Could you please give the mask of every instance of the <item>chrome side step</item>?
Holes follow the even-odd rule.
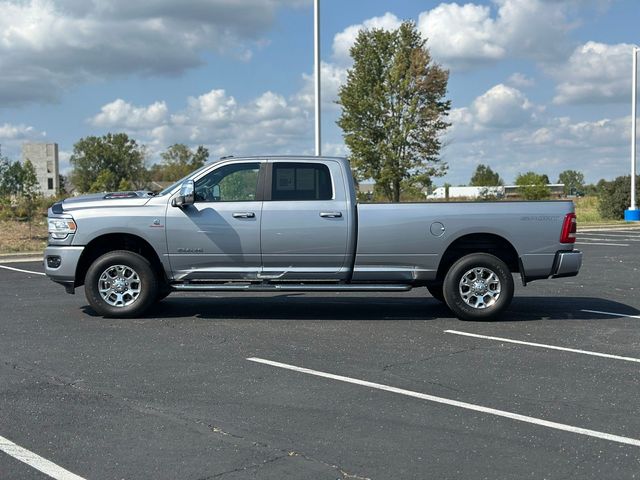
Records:
[[[319,291],[324,292],[347,291],[359,292],[372,291],[408,291],[412,289],[412,285],[398,284],[228,284],[217,284],[191,283],[189,284],[175,284],[170,287],[176,291],[227,291],[266,292],[287,291],[304,292]]]

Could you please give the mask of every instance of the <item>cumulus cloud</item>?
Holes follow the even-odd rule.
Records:
[[[214,155],[282,153],[299,153],[312,145],[310,135],[312,124],[310,112],[296,101],[296,95],[288,99],[279,94],[268,91],[245,103],[241,103],[222,89],[214,89],[201,95],[186,98],[186,108],[173,113],[169,113],[164,102],[159,102],[146,106],[134,106],[122,100],[117,100],[102,107],[101,112],[88,120],[92,125],[107,129],[128,131],[149,145],[152,153],[162,150],[172,143],[202,144],[208,146]]]
[[[32,126],[24,124],[0,123],[0,142],[1,152],[3,156],[7,156],[12,159],[19,159],[21,154],[21,144],[30,141],[46,141],[46,132],[39,130]]]
[[[526,88],[531,87],[535,85],[535,81],[534,79],[523,74],[519,72],[516,72],[509,76],[507,83],[517,88]]]
[[[446,147],[443,152],[444,159],[450,163],[449,173],[444,180],[453,183],[466,183],[478,163],[488,164],[509,182],[513,181],[518,173],[531,170],[548,174],[554,181],[562,170],[573,169],[584,171],[587,181],[595,182],[601,178],[610,178],[628,173],[628,141],[630,134],[630,117],[604,118],[586,121],[573,119],[567,116],[552,116],[542,107],[534,104],[518,89],[500,83],[477,97],[467,107],[452,109],[449,120],[453,124],[446,136]]]
[[[561,2],[550,0],[494,0],[497,7],[495,14],[489,6],[468,3],[463,5],[455,3],[443,3],[432,9],[421,13],[418,20],[418,27],[423,35],[429,39],[429,46],[435,58],[452,69],[466,69],[479,64],[484,64],[510,57],[528,58],[540,61],[549,61],[561,58],[566,52],[567,46],[566,33],[571,28],[565,17],[569,2]]]
[[[534,121],[538,113],[542,111],[542,107],[534,105],[520,90],[503,84],[498,84],[479,96],[467,107],[452,109],[449,118],[452,126],[447,136],[454,141],[464,140],[484,135],[491,135],[491,130],[500,130],[513,129]]]
[[[323,109],[338,109],[336,103],[340,86],[346,82],[347,76],[347,69],[336,64],[331,63],[321,62],[321,100]],[[304,87],[297,93],[295,97],[302,107],[310,109],[314,108],[315,97],[314,84],[314,76],[311,74],[303,74]]]
[[[631,88],[631,79],[632,45],[623,43],[612,45],[595,42],[587,42],[574,50],[567,62],[560,66],[550,69],[551,74],[559,81],[553,102],[557,104],[575,104],[613,102],[628,100]]]
[[[333,41],[333,56],[339,63],[347,64],[351,62],[349,50],[353,45],[360,30],[365,29],[377,29],[392,30],[398,28],[402,22],[396,15],[387,11],[383,16],[370,18],[359,24],[352,25],[335,35]]]
[[[248,0],[241,2],[222,0],[186,0],[179,2],[168,0],[96,0],[90,1],[68,0],[3,0],[0,7],[0,106],[17,105],[29,102],[55,100],[68,86],[113,75],[134,74],[174,75],[201,64],[201,53],[208,52],[231,54],[241,59],[249,58],[253,47],[261,42],[261,37],[273,22],[278,5],[297,4],[301,0]]]
[[[93,125],[98,127],[114,125],[120,125],[125,128],[139,128],[141,127],[155,125],[162,121],[167,116],[167,107],[165,102],[156,102],[146,107],[137,107],[130,104],[121,99],[118,99],[103,106],[100,113],[94,117],[91,121]]]

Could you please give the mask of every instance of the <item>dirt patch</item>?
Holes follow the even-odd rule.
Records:
[[[0,220],[0,253],[31,252],[42,252],[46,246],[48,234],[46,218],[33,220],[30,230],[29,222],[13,220]]]

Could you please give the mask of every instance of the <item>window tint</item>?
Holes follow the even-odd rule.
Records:
[[[271,200],[328,200],[332,198],[332,187],[330,173],[328,168],[325,164],[302,163],[273,163],[272,188]]]
[[[197,181],[195,185],[195,202],[220,202],[243,201],[252,201],[256,199],[260,163],[239,163],[237,164],[230,164],[216,169]]]

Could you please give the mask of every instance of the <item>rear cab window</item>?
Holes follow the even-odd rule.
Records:
[[[276,162],[273,164],[271,188],[271,201],[300,201],[329,200],[333,199],[333,189],[330,171],[328,167],[324,164],[319,163],[297,162]]]

